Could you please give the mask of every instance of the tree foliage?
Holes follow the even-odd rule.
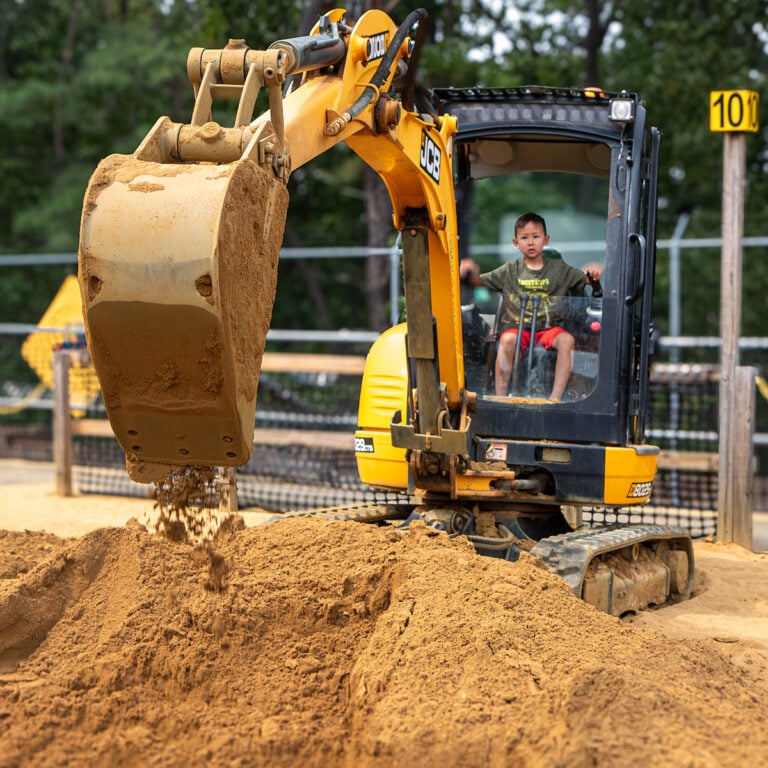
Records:
[[[75,251],[82,198],[89,175],[100,158],[113,152],[132,152],[160,114],[185,122],[192,109],[192,92],[185,73],[186,54],[191,46],[220,47],[231,37],[244,38],[256,48],[277,39],[307,33],[319,14],[337,5],[316,0],[292,0],[279,4],[253,0],[10,0],[0,5],[0,253]],[[669,237],[681,213],[691,216],[687,236],[718,237],[720,230],[722,138],[708,131],[708,92],[715,89],[748,88],[759,92],[763,106],[768,102],[766,55],[768,36],[764,0],[641,0],[518,0],[513,4],[482,0],[428,0],[427,41],[419,60],[419,79],[427,86],[503,85],[507,84],[598,85],[608,90],[626,89],[643,95],[653,123],[663,129],[659,236]],[[380,221],[376,194],[355,155],[341,147],[295,173],[290,181],[291,205],[285,238],[288,246],[376,244],[388,236]],[[365,284],[375,277],[361,263],[283,265],[275,323],[278,327],[375,326],[382,309],[367,313]],[[716,333],[719,259],[714,251],[685,255],[685,267],[697,270],[697,280],[686,282],[684,326],[686,333]],[[747,235],[760,235],[768,231],[768,131],[748,136]],[[744,331],[760,335],[768,280],[760,266],[767,252],[745,254]],[[2,312],[16,319],[35,319],[51,298],[50,291],[34,299],[26,288],[11,292]],[[379,6],[400,21],[415,7],[400,0],[354,0],[347,5],[352,16]],[[664,314],[667,271],[662,259],[659,270],[659,310]]]

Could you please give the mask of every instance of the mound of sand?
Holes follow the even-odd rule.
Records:
[[[764,764],[768,756],[768,685],[702,641],[673,639],[608,616],[575,599],[562,582],[526,555],[515,565],[475,555],[468,544],[415,524],[404,535],[392,529],[314,519],[298,519],[222,533],[210,549],[169,542],[136,525],[98,530],[77,539],[58,539],[47,534],[3,533],[0,590],[0,766],[389,766],[661,766],[740,766]]]

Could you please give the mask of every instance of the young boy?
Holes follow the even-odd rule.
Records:
[[[558,259],[545,259],[544,249],[550,241],[543,216],[531,212],[521,215],[516,222],[513,243],[521,252],[522,258],[506,263],[490,272],[480,274],[476,263],[470,259],[462,260],[460,267],[461,280],[475,286],[481,285],[504,294],[504,307],[495,372],[496,395],[507,395],[517,340],[521,301],[522,294],[539,297],[534,344],[557,351],[553,386],[549,399],[558,403],[562,398],[572,369],[575,338],[558,324],[555,296],[582,295],[587,280],[599,280],[601,271],[598,265],[590,265],[591,271],[583,272]],[[525,310],[524,326],[530,327],[533,313],[533,301],[529,300]],[[521,350],[525,350],[530,344],[530,330],[522,330]]]

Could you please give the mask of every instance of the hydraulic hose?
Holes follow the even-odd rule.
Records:
[[[378,94],[380,88],[385,81],[391,70],[398,52],[413,26],[422,19],[426,18],[428,14],[424,8],[411,12],[402,24],[397,29],[376,71],[362,94],[350,107],[344,115],[345,120],[341,123],[337,120],[329,124],[326,128],[326,132],[331,135],[337,135],[347,124],[364,110]]]

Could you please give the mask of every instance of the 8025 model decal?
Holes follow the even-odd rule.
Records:
[[[653,482],[650,481],[646,482],[632,483],[627,494],[627,498],[640,498],[648,496],[651,494]]]
[[[374,443],[372,438],[365,438],[355,437],[355,453],[374,453]]]

